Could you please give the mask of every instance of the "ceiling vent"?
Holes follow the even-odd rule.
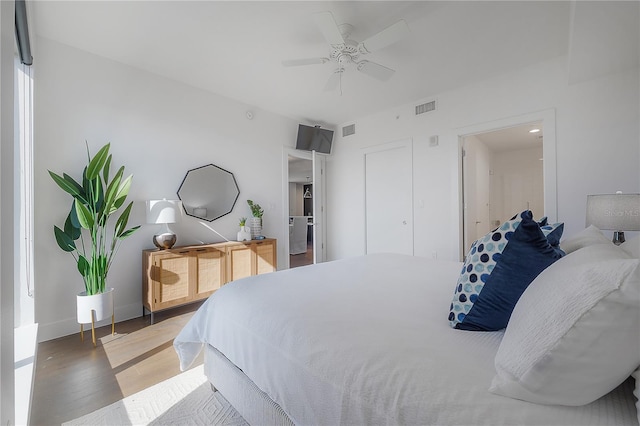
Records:
[[[415,106],[415,115],[419,115],[427,112],[434,111],[436,108],[436,101],[434,100],[420,105]]]
[[[355,134],[355,124],[351,124],[351,125],[344,126],[342,129],[342,136],[344,137]]]

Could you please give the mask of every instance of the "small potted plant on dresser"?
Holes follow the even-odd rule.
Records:
[[[249,206],[252,214],[250,221],[251,234],[252,240],[262,236],[262,219],[264,212],[262,208],[259,204],[255,203],[251,200],[246,200]]]
[[[95,322],[111,317],[113,335],[114,327],[113,288],[106,288],[107,276],[115,254],[122,240],[134,233],[140,226],[126,229],[133,201],[121,210],[129,191],[133,175],[123,178],[124,166],[120,167],[113,177],[109,180],[112,156],[109,152],[110,144],[106,144],[92,158],[87,145],[88,163],[79,182],[64,172],[61,176],[49,170],[50,175],[60,188],[72,197],[73,203],[62,229],[54,225],[54,234],[58,245],[62,250],[71,254],[84,281],[85,290],[77,295],[77,320],[80,325],[81,338],[84,339],[83,324],[92,323],[92,340],[95,347]],[[115,225],[111,226],[109,219],[119,212]],[[80,239],[80,244],[75,243]]]
[[[251,232],[250,227],[246,226],[246,222],[247,218],[242,216],[239,220],[240,231],[237,234],[237,241],[242,241],[251,240]]]

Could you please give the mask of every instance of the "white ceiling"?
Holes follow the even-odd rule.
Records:
[[[568,54],[573,15],[571,2],[506,1],[415,1],[142,1],[37,1],[33,3],[35,31],[38,35],[246,103],[248,108],[262,108],[308,123],[332,127],[380,110],[433,96],[447,90],[476,82],[535,63]],[[338,24],[347,22],[355,27],[351,39],[361,41],[401,19],[407,22],[412,33],[411,37],[369,55],[367,59],[397,70],[388,82],[380,82],[351,68],[343,74],[342,95],[337,92],[323,92],[324,85],[335,68],[333,63],[286,68],[280,62],[289,59],[329,56],[330,48],[312,19],[312,13],[331,10]],[[592,35],[593,27],[587,25],[594,14],[586,13],[584,32]],[[573,67],[578,70],[584,55],[574,55]],[[637,2],[627,2],[633,10],[637,10]],[[585,46],[572,40],[584,53]],[[622,49],[621,55],[628,55],[629,49]],[[634,52],[637,65],[637,39]],[[621,17],[630,14],[622,10]]]
[[[499,152],[533,148],[542,146],[543,136],[543,131],[542,122],[536,122],[532,123],[479,134],[474,136],[487,146],[492,152]],[[529,132],[534,129],[540,130],[534,133]]]

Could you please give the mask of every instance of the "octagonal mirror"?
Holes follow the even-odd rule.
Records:
[[[179,188],[177,194],[181,201],[186,214],[203,220],[212,221],[230,213],[233,209],[239,195],[239,189],[233,173],[212,164],[209,164],[198,168],[189,170]]]

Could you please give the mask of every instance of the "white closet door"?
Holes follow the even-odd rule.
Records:
[[[412,144],[411,140],[386,144],[378,147],[371,148],[365,152],[365,185],[366,249],[367,253],[388,252],[413,255],[413,231]]]

